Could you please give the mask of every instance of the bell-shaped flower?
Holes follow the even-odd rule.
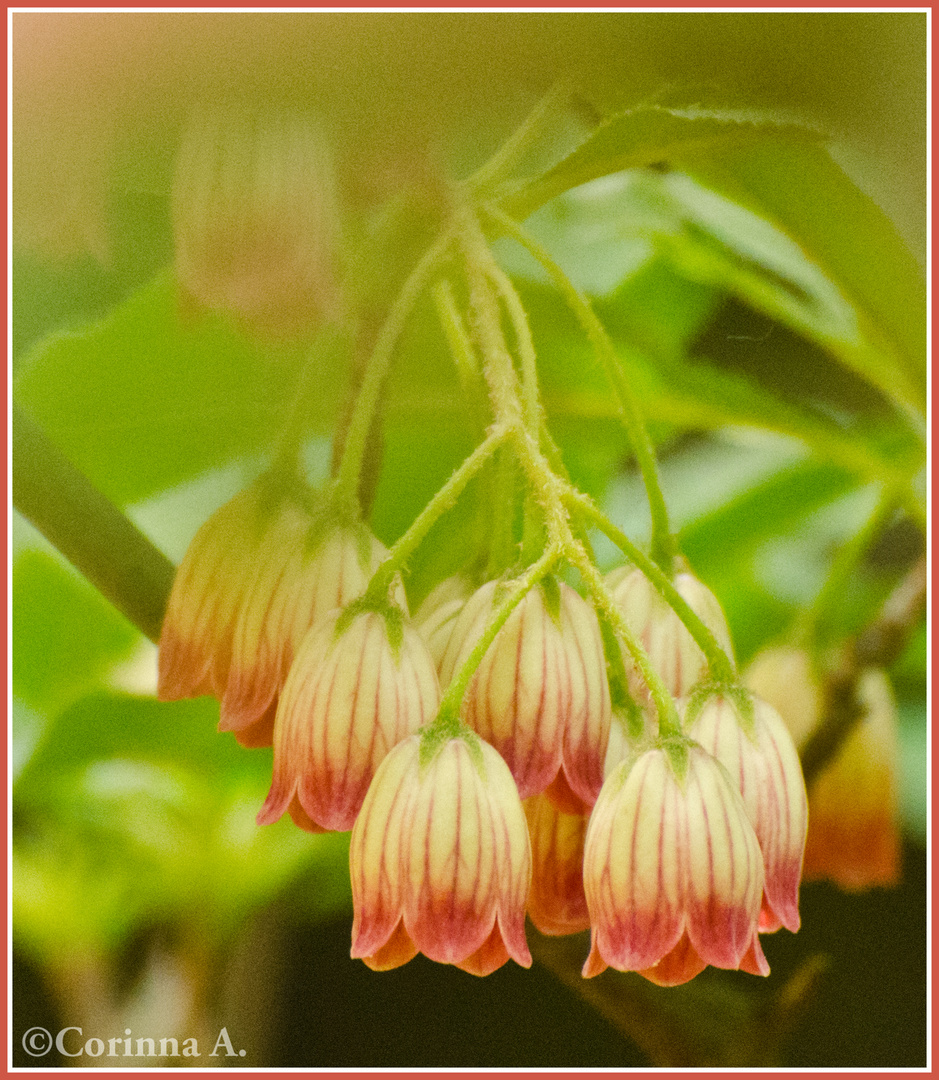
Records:
[[[486,652],[464,696],[461,714],[465,722],[495,747],[508,764],[523,798],[545,791],[562,768],[569,788],[589,806],[594,802],[602,784],[604,759],[610,724],[610,699],[602,641],[595,612],[569,585],[550,582],[532,589],[513,611]],[[442,686],[446,686],[472,652],[498,605],[501,594],[498,582],[490,581],[477,590],[464,606],[456,622],[440,668]]]
[[[629,627],[648,655],[654,668],[674,698],[684,696],[706,671],[707,662],[704,654],[674,610],[639,569],[619,568],[607,576],[607,584]],[[732,662],[734,656],[731,638],[724,614],[717,599],[706,586],[690,573],[678,573],[672,581],[676,590],[711,631]],[[639,702],[650,701],[649,692],[631,656],[624,649],[623,656],[631,693]]]
[[[313,118],[284,110],[241,108],[203,110],[192,117],[180,145],[173,187],[173,219],[176,253],[176,269],[185,305],[229,313],[248,331],[269,338],[289,338],[308,334],[340,310],[337,264],[338,220],[331,157],[326,140]]]
[[[253,570],[265,543],[278,545],[288,542],[292,535],[309,527],[309,518],[298,502],[290,498],[277,500],[259,483],[238,494],[203,523],[189,546],[175,577],[161,631],[158,665],[158,693],[161,700],[173,700],[210,694],[222,699],[228,680],[236,624]]]
[[[898,763],[898,721],[895,701],[885,673],[869,668],[857,679],[856,696],[863,714],[833,755],[808,785],[809,822],[803,867],[803,880],[828,879],[849,892],[897,883],[900,864],[897,779]],[[778,709],[799,748],[803,746],[822,718],[822,693],[808,653],[797,648],[773,647],[758,655],[745,673],[747,684]]]
[[[764,893],[760,922],[760,932],[772,932],[783,926],[795,933],[800,925],[798,902],[808,814],[805,786],[797,752],[783,720],[772,706],[758,698],[752,697],[752,716],[729,695],[714,694],[707,699],[688,727],[688,734],[723,764],[740,791],[762,852],[765,872]]]
[[[899,810],[897,785],[898,727],[897,707],[885,672],[871,668],[859,676],[857,698],[865,714],[847,736],[832,762],[821,770],[811,786],[809,796],[810,822],[803,873],[806,880],[829,879],[846,891],[859,891],[875,886],[895,886],[900,874]]]
[[[258,553],[257,569],[247,590],[235,628],[230,674],[222,702],[220,730],[232,730],[241,742],[250,739],[250,745],[270,745],[278,698],[298,648],[308,630],[334,610],[363,594],[372,573],[387,555],[387,549],[363,526],[334,528],[310,540],[306,530],[296,532],[287,544],[281,537],[271,536]],[[395,595],[402,608],[406,602],[399,582]]]
[[[511,958],[526,968],[532,963],[525,936],[525,907],[531,876],[531,855],[525,817],[513,778],[497,751],[470,733],[433,743],[432,738],[412,736],[399,744],[380,765],[351,834],[350,867],[354,908],[351,955],[379,971],[405,964],[418,950],[437,962],[453,964],[475,975],[489,974]]]
[[[347,621],[338,611],[319,622],[303,640],[280,697],[274,729],[274,760],[272,786],[258,817],[259,825],[274,822],[287,810],[298,825],[311,831],[351,829],[373,776],[381,761],[395,745],[434,717],[439,701],[439,686],[433,663],[422,640],[404,620],[366,610]]]
[[[587,819],[583,814],[563,813],[548,796],[544,793],[525,800],[524,807],[529,829],[532,853],[532,879],[528,902],[528,915],[540,932],[547,935],[562,935],[575,933],[587,929],[590,924],[583,884],[583,856]]]
[[[741,796],[718,761],[693,742],[677,750],[651,749],[632,761],[624,761],[608,776],[589,821],[584,854],[584,884],[592,931],[592,948],[582,973],[589,978],[611,966],[623,971],[634,970],[662,986],[687,982],[708,965],[766,975],[769,970],[759,942],[758,925],[763,884],[763,864],[758,843]],[[670,757],[679,753],[677,767]]]

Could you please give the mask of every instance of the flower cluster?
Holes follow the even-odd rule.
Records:
[[[221,726],[250,746],[274,742],[273,781],[257,822],[266,825],[286,813],[310,832],[352,829],[350,867],[355,911],[351,953],[378,971],[404,964],[418,952],[483,976],[511,959],[528,966],[525,915],[546,935],[592,930],[592,947],[583,970],[589,978],[611,965],[667,986],[685,982],[709,965],[767,975],[759,934],[799,926],[798,894],[806,829],[806,794],[794,743],[776,710],[735,683],[715,683],[704,652],[677,613],[640,570],[616,571],[585,597],[552,573],[485,581],[474,589],[463,576],[440,583],[411,620],[403,590],[378,541],[360,524],[323,526],[296,498],[270,499],[257,487],[236,498],[202,527],[180,568],[163,631],[160,691],[165,698],[212,692],[222,700]],[[730,637],[720,606],[701,582],[684,572],[673,587],[725,653],[732,672]],[[675,717],[667,729],[660,714],[664,696]]]

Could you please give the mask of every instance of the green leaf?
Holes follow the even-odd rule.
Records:
[[[726,110],[674,109],[661,106],[644,106],[611,116],[569,156],[545,174],[503,197],[502,206],[512,216],[522,220],[547,201],[567,190],[597,178],[626,169],[665,164],[741,143],[748,144],[763,138],[768,130],[807,140],[816,137],[807,129],[791,124],[783,124],[762,113]]]
[[[15,629],[15,647],[12,652],[12,690],[26,704],[40,711],[55,711],[96,684],[109,666],[126,657],[141,639],[139,633],[83,578],[44,552],[26,549],[15,561],[12,573],[12,612]]]
[[[676,164],[710,187],[778,225],[828,274],[863,317],[862,331],[877,347],[874,351],[845,353],[839,357],[901,404],[924,415],[926,382],[926,293],[924,277],[918,263],[882,210],[849,179],[823,146],[793,139],[771,138],[744,145],[723,146],[719,154],[679,155]]]
[[[219,318],[207,316],[193,325],[184,325],[177,310],[176,291],[171,274],[165,271],[104,319],[79,331],[54,336],[37,345],[22,362],[14,387],[16,399],[81,471],[107,496],[122,505],[148,496],[241,455],[257,455],[268,450],[284,420],[293,395],[301,355],[298,346],[272,348],[250,342]],[[334,416],[344,369],[340,356],[321,344],[320,392],[308,417],[312,426],[327,429]]]

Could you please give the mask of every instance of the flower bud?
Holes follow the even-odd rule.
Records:
[[[176,573],[163,624],[159,646],[158,694],[161,700],[172,700],[209,694],[222,698],[228,681],[235,629],[253,569],[265,544],[281,545],[298,531],[309,527],[309,518],[298,504],[287,498],[276,505],[258,485],[243,491],[213,514],[198,530]]]
[[[253,741],[253,745],[270,745],[270,734],[280,691],[305,632],[331,612],[363,594],[371,575],[389,552],[367,529],[335,528],[312,544],[308,538],[308,527],[288,538],[272,535],[257,554],[258,566],[241,608],[234,634],[230,675],[222,702],[220,730],[232,730],[242,742],[245,732],[267,730],[266,742]],[[402,607],[407,603],[399,581],[395,597]]]
[[[859,677],[855,695],[864,713],[834,754],[808,785],[809,821],[803,868],[804,880],[829,879],[848,892],[895,884],[899,878],[900,856],[897,784],[897,710],[887,677],[881,670],[867,669]],[[822,719],[823,697],[807,651],[776,646],[757,655],[746,673],[747,684],[777,707],[798,746],[802,747]]]
[[[532,854],[532,879],[528,902],[528,914],[540,933],[548,935],[572,934],[587,929],[590,924],[583,884],[583,854],[587,820],[583,814],[568,814],[559,810],[545,792],[524,801],[524,807],[528,823]]]
[[[595,613],[569,586],[552,584],[533,588],[513,611],[486,652],[464,696],[461,713],[465,722],[496,748],[509,765],[523,799],[545,790],[563,767],[569,786],[579,798],[592,805],[600,788],[610,721],[610,703],[602,644]],[[473,650],[499,603],[498,582],[490,581],[476,591],[460,612],[441,665],[441,683],[447,685]]]
[[[195,114],[184,135],[178,156],[173,191],[173,212],[177,275],[185,295],[199,306],[232,314],[246,329],[266,337],[287,338],[307,334],[339,311],[336,247],[338,228],[332,164],[325,138],[311,118],[281,110],[232,109]]]
[[[531,963],[524,930],[524,915],[531,874],[531,857],[524,813],[511,774],[495,750],[480,739],[460,737],[445,740],[425,761],[420,737],[404,739],[380,764],[352,832],[350,859],[354,912],[351,955],[382,971],[408,961],[418,950],[437,962],[454,964],[473,974],[486,975],[512,958],[527,968]]]
[[[800,925],[798,901],[808,814],[806,793],[798,755],[783,720],[772,706],[758,698],[752,698],[752,717],[746,717],[730,696],[714,695],[708,699],[689,727],[688,734],[723,764],[741,793],[762,853],[765,871],[764,893],[760,921],[760,932],[772,932],[783,926],[795,933]]]
[[[766,975],[769,969],[759,943],[758,924],[763,883],[761,852],[741,798],[722,766],[702,748],[691,743],[682,752],[685,759],[680,776],[665,750],[656,748],[618,766],[605,782],[589,821],[584,852],[584,885],[592,929],[592,948],[582,974],[589,978],[612,966],[623,971],[634,970],[662,986],[687,982],[709,964]]]
[[[654,668],[674,698],[684,696],[705,672],[707,665],[705,656],[673,609],[639,569],[620,568],[606,577],[609,588],[629,627],[647,653]],[[677,591],[711,631],[733,663],[733,648],[725,617],[717,599],[705,585],[689,573],[678,573],[673,583]],[[624,650],[623,655],[631,692],[638,702],[650,701],[649,691],[631,656]]]
[[[300,827],[342,831],[352,827],[377,766],[396,744],[434,718],[439,702],[439,686],[433,663],[422,640],[407,623],[395,623],[384,615],[367,611],[356,615],[346,627],[339,611],[319,622],[305,637],[292,666],[278,706],[274,732],[274,764],[272,786],[258,817],[258,824],[270,824],[288,810]]]

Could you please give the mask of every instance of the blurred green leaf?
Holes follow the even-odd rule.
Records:
[[[773,138],[742,145],[721,147],[721,154],[682,157],[679,165],[703,183],[773,222],[788,233],[831,278],[863,316],[862,330],[878,347],[874,352],[844,354],[840,358],[903,405],[925,414],[926,368],[926,287],[919,264],[881,208],[855,186],[822,146],[802,141]]]
[[[610,117],[576,150],[546,174],[503,196],[502,205],[509,214],[522,220],[544,203],[565,191],[600,177],[626,169],[670,163],[678,158],[685,160],[696,155],[742,143],[747,144],[765,137],[767,131],[803,139],[816,138],[809,130],[793,124],[784,124],[765,113],[738,110],[674,109],[655,105],[636,108]]]
[[[114,945],[144,921],[183,917],[216,941],[238,928],[246,913],[284,887],[303,867],[326,879],[347,874],[347,837],[310,836],[286,820],[260,830],[254,820],[270,784],[271,752],[245,750],[229,735],[217,734],[218,704],[210,699],[169,703],[101,692],[86,696],[53,719],[22,772],[14,789],[16,905],[17,932],[39,951],[60,949],[71,942],[97,947]],[[307,914],[327,915],[345,903],[346,887],[324,886],[322,903],[308,905]]]
[[[54,336],[36,346],[22,362],[14,387],[15,398],[75,465],[106,495],[119,504],[142,499],[240,455],[267,452],[280,428],[293,395],[302,352],[298,346],[265,347],[249,341],[218,317],[206,316],[190,326],[182,324],[172,275],[166,271],[110,313],[106,319],[82,330]],[[318,393],[309,414],[310,424],[324,431],[335,417],[344,367],[333,341],[312,345],[321,349]]]
[[[53,712],[96,684],[108,667],[128,655],[142,637],[86,580],[45,552],[25,549],[15,560],[12,571],[12,613],[16,628],[16,643],[12,653],[11,677],[13,693],[34,709]]]

